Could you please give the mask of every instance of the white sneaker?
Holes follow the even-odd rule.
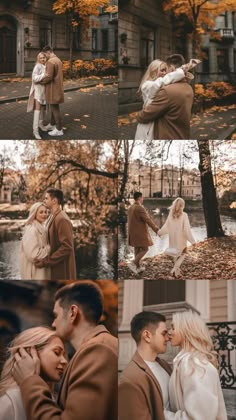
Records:
[[[41,125],[39,126],[42,131],[48,131],[53,130],[57,127],[56,126],[49,123],[50,124],[48,124],[45,126]]]
[[[132,263],[128,263],[128,266],[131,271],[136,274],[138,273],[137,268],[135,264],[131,262]]]
[[[52,129],[54,130],[48,132],[49,135],[52,136],[60,136],[64,135],[64,134],[63,130],[59,130],[56,128]]]

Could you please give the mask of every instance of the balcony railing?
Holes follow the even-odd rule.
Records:
[[[219,356],[219,361],[220,365],[219,367],[220,379],[222,388],[229,389],[236,389],[236,322],[217,322],[213,323],[209,323],[207,324],[210,331],[214,346]]]

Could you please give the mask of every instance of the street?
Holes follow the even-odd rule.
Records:
[[[115,139],[118,137],[117,128],[117,86],[114,84],[105,86],[101,85],[94,87],[85,88],[65,93],[65,103],[61,105],[61,110],[63,117],[64,136],[54,138],[66,140],[71,139]],[[32,129],[33,113],[26,113],[27,100],[20,100],[17,102],[8,102],[0,104],[0,122],[1,130],[0,139],[33,139]],[[41,133],[42,139],[54,139],[46,133]]]

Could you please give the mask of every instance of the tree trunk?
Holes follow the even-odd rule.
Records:
[[[197,140],[199,149],[199,157],[200,159],[199,168],[201,176],[202,198],[203,204],[203,208],[207,231],[207,238],[220,237],[224,236],[224,232],[222,228],[219,211],[217,198],[216,194],[216,190],[214,185],[213,176],[211,165],[211,157],[209,145],[209,140]]]

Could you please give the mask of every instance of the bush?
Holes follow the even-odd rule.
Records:
[[[195,87],[195,95],[198,100],[199,97],[199,99],[203,97],[207,99],[216,98],[220,98],[231,95],[231,94],[236,93],[236,88],[229,83],[223,82],[214,82],[210,83],[205,85],[205,86],[201,84],[196,84]]]
[[[70,61],[63,61],[63,69],[64,77],[67,78],[89,77],[90,76],[110,76],[117,75],[117,63],[110,59],[98,58],[100,59],[95,59],[90,61],[78,60],[73,61],[72,66],[72,74],[70,74]]]

